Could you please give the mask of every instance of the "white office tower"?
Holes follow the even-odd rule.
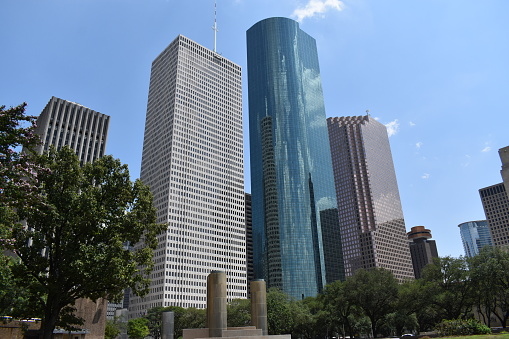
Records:
[[[243,161],[241,67],[183,36],[178,36],[152,63],[145,130],[141,172],[141,180],[150,186],[157,211],[157,222],[168,222],[168,230],[159,236],[159,245],[154,253],[155,265],[149,294],[143,298],[133,296],[129,308],[129,318],[137,317],[156,306],[206,307],[206,277],[213,270],[226,271],[228,282],[227,299],[246,298],[246,260]]]

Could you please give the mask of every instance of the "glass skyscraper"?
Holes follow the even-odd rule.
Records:
[[[491,246],[493,245],[487,220],[481,220],[479,221],[473,221],[465,222],[457,226],[459,227],[465,253],[466,257],[472,257],[478,254],[484,246]]]
[[[316,295],[326,283],[343,277],[340,239],[331,237],[339,227],[329,144],[317,52],[315,40],[300,29],[297,22],[286,18],[269,18],[256,23],[247,32],[247,44],[251,169],[254,260],[256,278],[265,278],[269,287],[277,287],[296,299]]]

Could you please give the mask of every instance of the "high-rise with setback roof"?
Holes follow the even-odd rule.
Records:
[[[340,220],[344,262],[346,275],[351,277],[358,268],[366,269],[378,267],[390,270],[398,280],[402,281],[414,278],[414,274],[396,176],[386,127],[368,115],[364,116],[327,118]]]

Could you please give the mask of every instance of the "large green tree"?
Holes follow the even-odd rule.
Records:
[[[456,258],[448,256],[445,257],[435,258],[433,263],[426,266],[423,271],[422,276],[423,287],[422,292],[428,296],[427,302],[432,305],[435,312],[437,322],[443,319],[451,319],[464,318],[468,317],[474,303],[475,294],[472,286],[468,264],[464,257]]]
[[[495,247],[486,247],[476,256],[468,259],[470,268],[470,274],[474,293],[475,291],[475,304],[479,313],[484,319],[485,325],[491,326],[492,315],[498,318],[503,327],[507,327],[507,321],[509,317],[509,251]]]
[[[75,152],[66,147],[58,151],[52,149],[49,153],[32,156],[35,164],[32,183],[37,189],[39,200],[17,206],[17,214],[28,226],[16,226],[13,232],[16,243],[14,251],[20,260],[13,268],[12,273],[18,277],[24,277],[28,288],[35,301],[34,307],[39,307],[43,310],[41,327],[44,338],[50,338],[56,326],[67,326],[76,320],[69,316],[72,312],[75,300],[79,298],[89,298],[93,300],[103,297],[114,299],[121,297],[123,289],[129,287],[138,295],[144,295],[148,290],[149,282],[148,275],[153,268],[152,251],[157,245],[157,236],[166,226],[155,224],[156,215],[149,189],[138,180],[131,183],[127,166],[109,155],[81,167]],[[131,250],[124,245],[137,243],[142,239],[145,245]]]
[[[354,275],[346,279],[345,286],[345,290],[347,294],[347,300],[361,309],[365,315],[370,319],[373,337],[377,335],[380,327],[386,315],[393,312],[395,308],[395,303],[398,297],[398,282],[391,272],[382,268],[374,268],[369,270],[361,269],[356,271]]]

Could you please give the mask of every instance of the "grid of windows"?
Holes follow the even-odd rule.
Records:
[[[389,142],[385,126],[368,116],[327,118],[340,220],[345,274],[350,277],[358,268],[382,267],[390,270],[401,281],[414,278],[413,268],[407,240],[404,220]]]
[[[480,195],[488,225],[492,240],[495,246],[509,246],[509,199],[503,182],[496,185],[490,186],[479,190]]]
[[[159,244],[154,254],[155,265],[149,294],[143,298],[133,296],[129,307],[130,317],[135,317],[156,306],[206,307],[206,277],[213,269],[226,271],[228,282],[227,294],[229,299],[247,297],[246,245],[244,199],[241,70],[239,66],[183,36],[179,36],[154,60],[152,67],[146,121],[141,173],[141,179],[151,187],[157,212],[157,221],[168,223],[168,230],[159,236]]]
[[[35,131],[41,138],[42,143],[38,146],[37,151],[41,153],[48,150],[50,146],[55,146],[58,150],[67,145],[75,151],[82,165],[87,162],[91,162],[105,155],[105,150],[110,117],[95,111],[76,103],[54,97],[52,97],[40,115],[37,120],[37,127]]]

